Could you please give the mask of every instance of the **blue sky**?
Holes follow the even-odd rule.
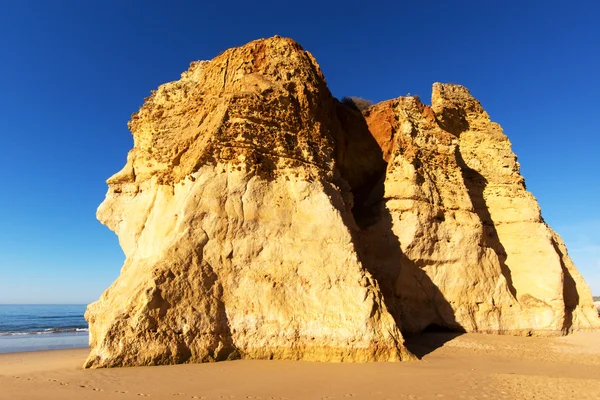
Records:
[[[568,5],[566,1],[423,2],[260,2],[236,1],[222,2],[50,1],[21,1],[0,2],[0,75],[2,79],[0,101],[0,167],[3,172],[0,200],[0,303],[85,303],[93,301],[118,275],[124,258],[115,235],[95,220],[95,210],[106,193],[105,179],[120,169],[133,142],[125,124],[154,88],[162,83],[177,79],[193,60],[213,58],[224,49],[275,34],[292,37],[315,55],[335,96],[355,95],[377,101],[411,93],[429,99],[433,81],[460,83],[468,87],[510,137],[528,186],[541,204],[544,218],[564,237],[573,258],[596,294],[600,295],[599,168],[600,133],[598,128],[600,81],[600,6],[591,1]]]

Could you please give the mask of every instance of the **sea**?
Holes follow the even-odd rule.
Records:
[[[0,305],[0,353],[6,353],[60,349],[81,348],[88,348],[88,325],[84,318],[86,305]]]

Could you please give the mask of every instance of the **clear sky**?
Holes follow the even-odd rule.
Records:
[[[544,218],[563,236],[575,261],[595,293],[600,296],[600,238],[599,233],[600,111],[600,4],[596,1],[430,1],[426,2],[310,1],[286,2],[226,1],[45,1],[1,1],[0,6],[0,166],[2,173],[0,200],[0,303],[85,303],[93,301],[117,277],[124,258],[115,235],[94,218],[107,188],[104,180],[122,167],[133,141],[125,123],[158,84],[177,79],[193,60],[212,58],[225,49],[276,34],[294,38],[315,55],[335,96],[354,95],[377,101],[412,93],[428,101],[433,81],[465,84],[510,137],[528,186],[541,204]]]

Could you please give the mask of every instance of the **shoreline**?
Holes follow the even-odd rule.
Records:
[[[0,399],[138,399],[143,396],[164,399],[331,399],[479,399],[483,398],[498,399],[596,399],[600,398],[600,332],[577,332],[573,335],[561,337],[521,337],[469,334],[428,333],[410,341],[409,346],[423,358],[418,361],[370,363],[323,363],[300,361],[239,360],[213,363],[86,370],[82,368],[89,349],[53,350],[0,354]]]
[[[0,336],[0,354],[28,353],[42,351],[48,351],[68,349],[74,349],[89,348],[89,333],[87,332],[61,332],[40,334],[24,335],[6,335]]]

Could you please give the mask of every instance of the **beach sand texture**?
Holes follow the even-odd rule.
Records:
[[[324,363],[246,360],[203,364],[85,370],[81,366],[88,353],[88,349],[38,352],[0,355],[0,399],[117,399],[121,400],[142,398],[171,399],[403,399],[600,399],[600,332],[581,332],[565,337],[519,337],[473,334],[430,333],[408,340],[409,349],[423,358],[419,361],[396,363]]]

